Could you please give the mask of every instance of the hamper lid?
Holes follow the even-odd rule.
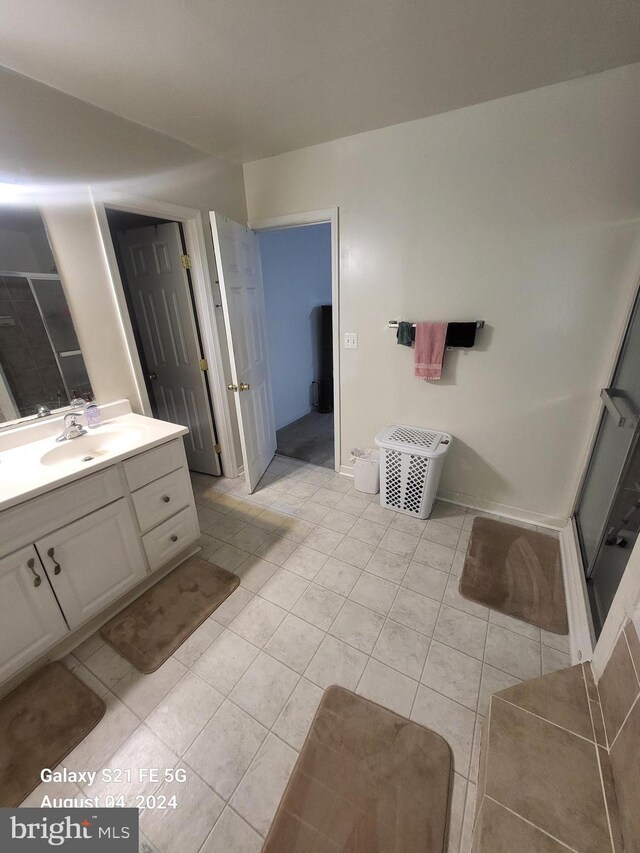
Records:
[[[380,431],[375,438],[376,445],[383,448],[396,450],[400,452],[412,453],[424,456],[438,456],[447,452],[452,441],[452,437],[450,434],[434,430],[404,425],[392,425]]]

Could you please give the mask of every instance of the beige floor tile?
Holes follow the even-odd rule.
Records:
[[[488,622],[458,610],[442,604],[433,636],[435,640],[465,653],[480,660],[484,658],[484,651]]]
[[[264,651],[298,673],[303,673],[324,637],[324,632],[309,623],[292,614],[288,614],[266,645]]]
[[[393,522],[398,513],[396,513],[378,504],[380,503],[370,503],[369,505],[362,515],[363,519],[383,525],[385,527],[389,527]]]
[[[363,499],[359,497],[350,494],[344,496],[336,505],[336,509],[357,517],[361,516],[365,511],[369,505],[369,501]]]
[[[186,673],[187,669],[184,665],[174,658],[170,658],[152,673],[143,674],[132,668],[113,688],[113,692],[135,713],[142,719],[148,715],[153,709]]]
[[[461,530],[458,542],[456,547],[458,551],[462,551],[466,555],[466,551],[467,551],[471,533],[470,531]]]
[[[363,571],[342,561],[331,557],[330,557],[318,574],[314,580],[315,583],[333,591],[343,596],[348,596]]]
[[[457,550],[455,553],[454,559],[451,567],[450,574],[459,578],[462,573],[466,557],[465,552]]]
[[[441,523],[447,524],[461,529],[466,515],[466,508],[462,506],[440,501],[436,501],[429,519],[438,521]]]
[[[546,646],[542,646],[542,674],[547,674],[567,668],[571,665],[570,657],[568,654]]]
[[[305,678],[301,678],[293,692],[287,701],[272,730],[276,734],[297,750],[301,749],[323,694],[324,690]]]
[[[300,518],[315,525],[320,524],[330,510],[330,508],[324,505],[315,503],[311,500],[303,504],[295,513],[295,517]]]
[[[109,645],[105,644],[87,658],[85,659],[84,664],[96,677],[108,687],[111,688],[127,674],[132,669],[132,665],[122,657]]]
[[[95,633],[79,645],[73,649],[73,654],[79,661],[83,662],[105,645],[105,641],[102,638],[99,633]]]
[[[475,712],[478,702],[482,669],[482,665],[480,661],[454,649],[434,641],[431,645],[421,679],[422,683],[463,705]]]
[[[216,565],[231,572],[235,572],[250,555],[245,551],[227,543],[215,552],[215,558],[213,561]]]
[[[177,769],[186,773],[186,781],[182,783],[174,781],[163,782],[156,792],[156,796],[177,797],[178,807],[174,809],[147,809],[142,812],[140,818],[140,828],[152,842],[160,853],[174,853],[179,850],[183,853],[197,853],[225,806],[224,801],[187,765],[180,763]]]
[[[262,648],[275,631],[286,615],[286,611],[282,608],[263,598],[256,596],[230,624],[229,629],[258,647]]]
[[[523,680],[535,678],[541,675],[541,645],[536,642],[495,625],[491,624],[488,631],[485,654],[485,662],[490,665]]]
[[[253,593],[242,587],[237,587],[231,595],[226,599],[222,603],[211,615],[211,619],[224,626],[228,626],[231,622],[253,598]]]
[[[341,510],[334,508],[327,514],[323,520],[323,526],[343,534],[347,534],[351,529],[358,518]]]
[[[104,698],[106,706],[106,713],[97,725],[65,758],[61,763],[63,767],[73,771],[99,770],[113,753],[125,742],[140,724],[139,718],[126,706],[112,694],[108,693]]]
[[[366,654],[370,654],[374,646],[385,620],[383,616],[368,609],[348,599],[339,612],[329,630],[330,634],[353,646]]]
[[[423,634],[417,632],[412,629],[387,619],[382,629],[372,653],[372,657],[392,667],[402,673],[416,680],[420,678],[431,640]]]
[[[55,799],[75,798],[82,797],[83,793],[76,783],[64,782],[41,782],[20,804],[20,808],[47,808],[48,806],[42,806],[45,796],[51,800]]]
[[[308,587],[292,608],[292,613],[324,631],[328,630],[344,603],[344,598],[328,589],[312,583]]]
[[[227,806],[202,847],[199,853],[260,853],[263,843],[263,838],[239,816],[231,808]]]
[[[323,487],[318,491],[316,492],[313,498],[314,502],[332,508],[341,500],[342,493],[336,491],[328,488]]]
[[[387,529],[385,526],[376,523],[359,517],[351,529],[349,535],[353,538],[366,543],[375,547],[379,545],[385,534]]]
[[[402,581],[402,585],[412,590],[437,601],[442,601],[450,576],[447,572],[440,571],[424,564],[415,561],[410,563],[407,571]]]
[[[284,569],[278,569],[271,579],[264,585],[260,591],[260,597],[266,599],[272,603],[286,610],[290,610],[310,584],[306,579]]]
[[[251,762],[267,734],[267,729],[234,704],[226,700],[191,746],[185,755],[185,760],[224,800],[229,798]]]
[[[488,620],[489,616],[489,609],[486,607],[463,596],[459,591],[459,578],[450,574],[443,598],[443,603],[449,606],[465,612],[484,620]]]
[[[286,561],[283,567],[289,571],[293,572],[308,580],[313,580],[328,559],[327,555],[308,547],[301,545]]]
[[[400,587],[388,616],[395,621],[428,636],[432,636],[440,609],[440,603],[405,587]]]
[[[297,544],[293,541],[273,532],[267,538],[256,550],[256,555],[266,560],[281,567],[285,562],[297,548]]]
[[[318,526],[315,530],[311,532],[305,541],[305,547],[309,547],[326,555],[330,556],[343,540],[344,536],[341,534],[328,528]]]
[[[426,525],[422,534],[423,538],[455,550],[457,547],[461,531],[457,528],[448,525],[436,520],[429,520]]]
[[[230,692],[260,651],[245,639],[226,629],[212,644],[196,663],[192,671],[225,696]]]
[[[224,700],[224,696],[193,673],[188,673],[164,698],[147,717],[145,722],[154,733],[178,755],[182,755],[200,733]]]
[[[300,481],[296,481],[295,485],[288,490],[288,494],[293,495],[296,497],[302,498],[306,501],[308,500],[319,491],[320,486],[302,480]]]
[[[367,564],[365,570],[384,579],[395,583],[400,584],[405,576],[409,565],[409,559],[382,549],[378,547]]]
[[[569,636],[556,634],[545,630],[540,631],[542,644],[562,652],[566,654],[570,654],[570,647]]]
[[[366,607],[384,615],[388,613],[400,587],[392,583],[367,572],[363,572],[350,594],[349,598]]]
[[[286,514],[280,513],[270,508],[265,508],[259,514],[254,517],[251,523],[257,527],[265,530],[268,534],[277,531],[287,518]],[[258,549],[252,549],[255,554]]]
[[[246,522],[240,519],[232,517],[231,515],[224,515],[220,513],[213,513],[215,517],[203,525],[201,522],[201,529],[208,534],[228,543],[232,537],[244,529]]]
[[[495,610],[491,610],[489,616],[489,622],[497,625],[503,628],[522,635],[534,641],[540,642],[541,638],[541,631],[538,627]]]
[[[235,572],[240,579],[241,585],[254,593],[258,592],[279,568],[276,564],[267,561],[255,555],[250,555]]]
[[[306,498],[295,496],[290,491],[280,495],[278,499],[270,506],[272,510],[282,513],[292,515],[305,503]]]
[[[291,517],[287,519],[279,529],[278,532],[279,535],[299,543],[303,542],[312,531],[315,525],[301,519]],[[325,519],[324,526],[329,526]]]
[[[418,690],[411,715],[412,719],[434,730],[448,741],[452,749],[454,756],[455,771],[464,777],[468,777],[475,722],[475,713],[443,695],[420,684]]]
[[[210,618],[202,623],[174,652],[173,657],[183,664],[187,667],[192,667],[213,642],[223,631],[223,625]]]
[[[333,557],[354,566],[360,569],[364,568],[372,556],[375,550],[374,546],[347,536],[343,540],[335,550]]]
[[[229,699],[269,729],[273,725],[297,683],[299,675],[291,669],[263,652],[261,652],[241,678],[229,696]]]
[[[392,527],[388,528],[383,538],[380,543],[380,548],[408,559],[412,557],[416,548],[420,541],[418,537],[412,534],[397,530]]]
[[[424,519],[416,518],[399,512],[395,513],[391,525],[392,529],[411,534],[420,538],[424,531],[428,522]]]
[[[354,690],[364,669],[367,659],[365,655],[352,647],[330,636],[326,636],[310,663],[305,672],[305,677],[312,681],[320,687],[325,688],[332,684],[337,684],[350,690]]]
[[[489,699],[492,694],[520,683],[521,680],[485,663],[484,662],[482,670],[481,682],[477,713],[484,715],[488,712]]]
[[[447,853],[463,853],[460,848],[464,810],[466,800],[467,780],[458,773],[454,773],[453,788],[450,807],[450,821]]]
[[[70,653],[61,660],[69,670],[73,671],[75,675],[99,696],[103,697],[110,692],[108,687],[102,682],[88,669],[73,656]]]
[[[439,570],[449,572],[451,569],[456,550],[431,541],[427,539],[421,539],[417,546],[413,555],[413,559]]]
[[[297,752],[273,734],[269,733],[242,780],[233,795],[229,803],[241,816],[263,836],[265,836],[272,821],[297,757]]]
[[[247,524],[238,532],[229,538],[229,544],[247,552],[254,553],[257,548],[265,541],[268,535],[268,531],[253,524]]]
[[[418,685],[417,681],[374,659],[369,659],[357,688],[357,693],[406,717],[410,714]]]

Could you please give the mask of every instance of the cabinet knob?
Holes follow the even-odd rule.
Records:
[[[173,536],[172,534],[170,538],[172,542],[177,542],[178,540],[178,536],[174,534]]]
[[[54,564],[54,574],[58,576],[61,572],[61,565],[56,560],[54,556],[55,552],[54,548],[52,547],[48,549],[47,553],[50,558]]]
[[[166,503],[168,503],[170,502],[170,498],[167,494],[162,497],[162,501]]]

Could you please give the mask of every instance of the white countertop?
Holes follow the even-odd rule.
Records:
[[[103,407],[103,422],[94,429],[88,430],[86,435],[59,443],[55,439],[62,431],[62,418],[52,418],[34,428],[13,429],[8,437],[0,434],[0,511],[71,482],[188,433],[187,427],[131,413],[129,405],[120,404]],[[24,433],[25,443],[19,443],[20,433]],[[84,424],[82,416],[79,421]]]

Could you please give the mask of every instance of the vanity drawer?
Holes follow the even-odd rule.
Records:
[[[189,476],[183,467],[141,488],[132,494],[133,503],[141,532],[146,532],[193,502],[191,486]]]
[[[0,556],[10,553],[25,544],[31,543],[41,536],[66,525],[122,497],[124,492],[118,471],[115,466],[90,475],[11,508],[0,512]]]
[[[191,544],[195,543],[200,534],[196,513],[194,507],[187,507],[142,537],[143,545],[152,571],[161,567]]]
[[[159,446],[124,462],[123,464],[127,481],[132,492],[173,471],[182,467],[186,467],[186,458],[182,439],[180,438]]]

